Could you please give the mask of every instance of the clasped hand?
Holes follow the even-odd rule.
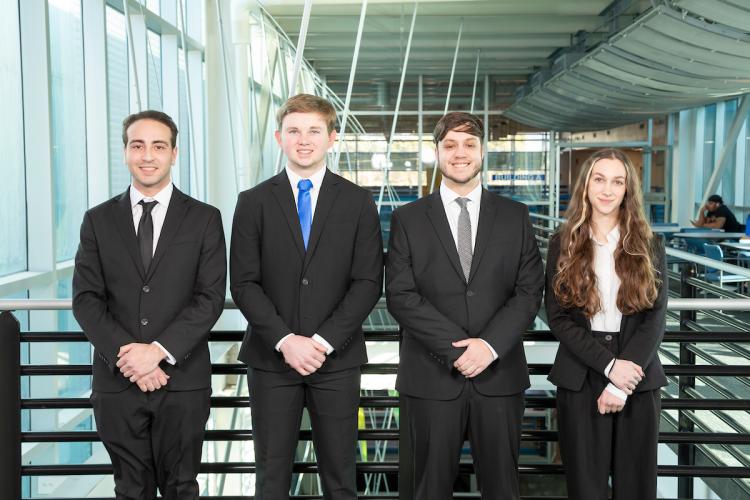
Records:
[[[645,376],[643,369],[637,364],[627,360],[616,359],[609,373],[608,379],[616,386],[628,395],[631,395],[636,387],[642,380]]]
[[[454,363],[459,372],[467,378],[472,378],[482,373],[489,365],[493,360],[493,355],[485,342],[477,338],[470,338],[452,343],[453,347],[458,348],[466,348],[464,352]]]
[[[152,392],[166,386],[169,376],[158,366],[160,361],[165,357],[164,353],[158,346],[151,344],[131,343],[121,347],[118,353],[118,360],[116,365],[120,370],[122,374],[132,382],[137,384],[140,390],[144,392]]]
[[[285,362],[301,375],[306,376],[312,374],[322,366],[326,359],[326,347],[311,338],[304,336],[292,334],[285,339],[279,349],[284,358]]]
[[[625,401],[605,389],[601,394],[597,400],[597,406],[599,413],[603,415],[607,413],[614,413],[622,411],[625,405]]]

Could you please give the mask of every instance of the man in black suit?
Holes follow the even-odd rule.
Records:
[[[538,312],[544,284],[543,268],[526,206],[493,194],[481,187],[483,123],[472,114],[455,112],[441,118],[434,131],[437,161],[443,177],[439,191],[393,211],[386,274],[387,308],[400,324],[402,335],[399,370],[396,385],[407,409],[409,431],[414,453],[414,495],[417,500],[450,500],[465,434],[469,433],[478,485],[484,499],[519,499],[517,471],[525,388],[530,387],[522,337]]]
[[[181,193],[172,185],[170,171],[176,157],[177,128],[169,115],[156,111],[146,111],[127,117],[123,123],[124,158],[132,176],[132,184],[125,193],[85,212],[73,279],[73,313],[94,348],[92,404],[99,434],[110,456],[114,470],[115,492],[117,499],[155,499],[157,487],[164,499],[198,499],[198,475],[204,431],[210,408],[211,372],[207,335],[223,310],[226,282],[226,249],[219,210]]]
[[[231,296],[250,323],[238,358],[247,364],[256,464],[256,500],[288,499],[294,456],[303,408],[307,407],[310,419],[325,500],[356,499],[356,439],[361,365],[367,362],[362,324],[382,293],[382,243],[378,215],[370,192],[325,169],[325,152],[335,143],[335,110],[329,102],[316,96],[301,94],[290,98],[277,113],[276,138],[287,158],[286,170],[240,195],[234,217],[230,255]]]

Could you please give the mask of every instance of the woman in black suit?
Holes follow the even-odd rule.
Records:
[[[660,387],[668,384],[657,353],[664,332],[667,297],[666,268],[663,242],[653,234],[644,216],[638,175],[628,157],[619,150],[608,149],[594,153],[583,166],[573,191],[565,222],[551,240],[548,253],[545,303],[550,329],[561,343],[549,378],[557,387],[558,428],[561,453],[566,470],[569,498],[577,500],[602,500],[608,498],[608,480],[611,473],[615,500],[647,500],[656,498],[657,445],[660,410]]]

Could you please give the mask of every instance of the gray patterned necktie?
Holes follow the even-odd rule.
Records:
[[[471,267],[473,251],[472,248],[472,237],[471,222],[466,204],[471,200],[467,198],[458,197],[455,202],[460,206],[460,213],[458,218],[457,233],[457,249],[461,265],[465,278],[468,282]]]

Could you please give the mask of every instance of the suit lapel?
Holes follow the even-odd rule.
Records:
[[[339,178],[326,169],[318,197],[313,218],[310,235],[304,261],[303,269],[307,268],[314,254],[330,212],[339,193]]]
[[[165,254],[167,249],[177,233],[188,210],[188,197],[174,187],[170,200],[163,226],[160,234],[152,261],[147,274],[147,280],[151,277]]]
[[[495,201],[492,194],[483,188],[482,192],[476,240],[475,242],[469,281],[470,283],[476,273],[482,257],[489,241],[492,235],[496,213]]]
[[[429,196],[427,214],[440,241],[449,259],[455,270],[463,281],[465,279],[458,254],[455,241],[452,235],[440,194],[439,189]]]
[[[140,274],[141,278],[145,278],[145,272],[139,250],[133,219],[132,208],[130,202],[129,187],[121,196],[116,205],[116,209],[114,215],[115,224],[127,250],[131,257],[135,266]]]
[[[272,178],[272,182],[273,186],[272,191],[284,215],[299,255],[302,261],[305,257],[305,251],[299,219],[291,187],[285,170],[281,170],[283,171]]]

